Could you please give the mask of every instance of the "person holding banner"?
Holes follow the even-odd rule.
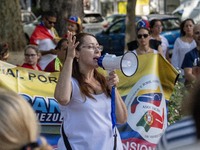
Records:
[[[144,27],[140,27],[137,31],[136,35],[137,35],[138,48],[137,48],[134,50],[133,51],[135,54],[140,55],[150,53],[158,53],[158,51],[154,49],[152,49],[149,45],[149,41],[151,37],[150,36],[150,30],[148,28]]]
[[[28,102],[16,93],[15,93],[11,91],[0,88],[0,145],[1,149],[8,150],[31,150],[35,149],[40,150],[52,150],[52,147],[45,141],[47,140],[42,137],[41,138],[39,134],[40,130],[40,127],[38,126],[38,122],[34,111]]]
[[[156,50],[162,54],[162,52],[161,41],[159,41],[155,39],[150,38],[148,41],[149,41],[149,47]],[[142,19],[138,21],[137,24],[136,28],[136,32],[138,32],[139,29],[143,28],[148,30],[148,33],[151,38],[150,33],[150,25],[148,21],[143,19]],[[139,45],[138,39],[133,41],[132,41],[128,43],[127,44],[128,50],[132,50],[131,51],[136,49],[140,46]]]
[[[27,68],[35,70],[37,70],[41,71],[41,67],[38,65],[38,61],[40,58],[39,50],[38,50],[37,46],[33,45],[29,45],[25,47],[24,54],[25,58],[24,62],[25,60],[24,65],[23,63],[21,67]]]
[[[60,39],[57,32],[54,27],[57,19],[56,20],[56,15],[55,13],[51,11],[46,11],[42,16],[42,22],[37,26],[36,27],[30,38],[30,44],[38,45],[38,48],[42,56],[39,62],[40,67],[41,67],[43,71],[44,69],[52,60],[56,58],[57,51],[55,50],[56,45]]]
[[[82,149],[93,150],[99,149],[100,150],[112,150],[115,146],[117,150],[123,150],[120,136],[116,128],[117,137],[115,139],[113,136],[114,129],[112,128],[111,109],[111,90],[113,86],[117,86],[119,79],[114,70],[110,72],[107,78],[103,75],[97,70],[98,66],[97,62],[100,56],[103,48],[97,41],[94,35],[86,33],[80,33],[73,36],[69,31],[68,36],[68,51],[66,59],[63,68],[61,72],[56,86],[54,95],[58,102],[60,107],[61,113],[63,117],[63,123],[61,129],[61,137],[58,143],[58,150],[64,150],[69,149],[78,150]],[[115,89],[115,105],[116,119],[117,123],[121,124],[126,123],[127,119],[127,110],[125,105],[116,87]]]

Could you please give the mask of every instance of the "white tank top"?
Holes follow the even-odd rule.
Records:
[[[67,106],[60,105],[61,114],[64,118],[64,131],[68,138],[70,144],[73,150],[112,150],[114,141],[112,128],[111,113],[111,98],[106,96],[104,93],[97,95],[93,95],[96,100],[86,97],[86,101],[81,95],[79,85],[77,81],[72,77],[72,95],[71,100]],[[58,143],[58,150],[66,150],[65,146],[63,142],[63,138],[61,137]],[[118,140],[117,138],[118,144],[118,150],[123,150],[120,136],[117,130],[118,136]]]

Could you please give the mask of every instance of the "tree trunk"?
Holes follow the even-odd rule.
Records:
[[[131,41],[135,40],[136,35],[135,32],[135,21],[136,23],[135,18],[136,18],[135,13],[136,4],[137,0],[128,0],[127,3],[127,9],[126,24],[126,29],[125,44],[125,50],[127,50],[127,43]]]
[[[57,13],[57,17],[56,30],[57,30],[59,35],[62,36],[67,31],[66,26],[67,22],[63,19],[68,18],[72,15],[76,15],[80,17],[81,19],[83,16],[83,0],[50,0],[41,0],[41,10],[44,11],[51,10]]]
[[[0,7],[0,21],[1,19],[0,28],[0,39],[1,43],[3,41],[8,43],[9,45],[9,49],[12,51],[20,51],[24,49],[26,41],[25,42],[25,37],[23,31],[21,19],[20,3],[19,0],[1,0]]]

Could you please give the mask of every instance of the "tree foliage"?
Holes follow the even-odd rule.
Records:
[[[0,21],[1,19],[0,28],[0,41],[3,42],[7,42],[9,45],[10,50],[15,51],[19,51],[23,49],[25,45],[25,37],[23,31],[21,19],[21,14],[20,9],[19,0],[1,0],[0,7]]]

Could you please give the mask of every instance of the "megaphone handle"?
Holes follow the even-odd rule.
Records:
[[[116,120],[115,109],[115,86],[112,86],[111,95],[111,112],[112,126],[113,130],[116,124]]]

